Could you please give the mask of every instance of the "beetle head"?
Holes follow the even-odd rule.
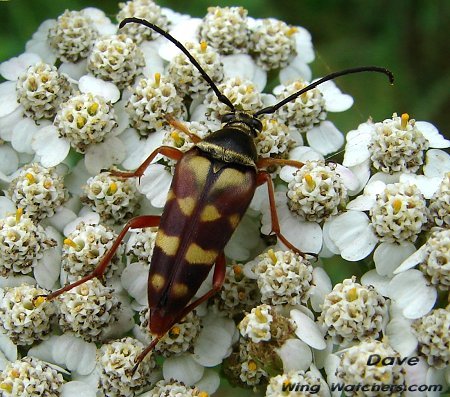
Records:
[[[257,118],[250,114],[242,111],[238,111],[232,112],[223,115],[221,119],[221,123],[231,127],[233,124],[237,124],[244,125],[249,128],[251,134],[254,138],[261,132],[263,127],[261,121]]]

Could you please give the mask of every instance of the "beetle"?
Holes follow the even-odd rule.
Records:
[[[385,73],[393,83],[393,75],[388,69],[374,66],[360,67],[329,74],[277,103],[262,109],[253,114],[236,109],[229,99],[223,95],[212,80],[185,47],[167,32],[148,21],[136,18],[127,18],[120,23],[120,28],[129,23],[139,23],[152,29],[169,40],[183,52],[206,80],[221,102],[230,107],[230,112],[222,116],[223,127],[202,140],[190,131],[181,123],[167,116],[169,123],[188,134],[194,142],[194,147],[184,153],[173,147],[162,146],[153,151],[143,163],[133,172],[111,171],[111,175],[124,178],[140,177],[159,153],[177,162],[162,216],[148,215],[139,216],[128,221],[109,250],[92,273],[46,296],[49,300],[93,278],[102,276],[128,230],[149,227],[159,227],[151,261],[148,282],[149,327],[154,339],[137,358],[133,372],[146,355],[173,326],[199,305],[219,291],[224,281],[226,265],[223,250],[247,209],[258,186],[267,183],[271,211],[272,231],[288,248],[301,255],[305,255],[290,243],[281,233],[275,206],[274,190],[270,174],[265,170],[271,165],[290,165],[300,168],[303,163],[286,159],[258,158],[254,139],[262,130],[261,115],[274,113],[279,108],[322,83],[340,76],[367,71]],[[214,265],[212,289],[192,302],[191,301]]]

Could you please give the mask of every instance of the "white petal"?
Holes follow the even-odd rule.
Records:
[[[62,233],[67,225],[68,224],[74,221],[77,217],[75,213],[71,210],[65,207],[59,207],[56,211],[54,215],[51,217],[46,219],[46,222]]]
[[[7,80],[16,81],[21,74],[30,66],[40,62],[41,58],[37,54],[31,53],[24,53],[17,57],[14,57],[0,64],[0,74]]]
[[[0,147],[0,170],[3,174],[7,175],[11,174],[17,170],[19,165],[19,159],[17,153],[9,145],[5,144]]]
[[[83,382],[79,381],[71,381],[63,384],[61,388],[61,397],[77,397],[81,396],[86,397],[96,397],[97,389]]]
[[[61,257],[61,245],[48,249],[44,251],[42,259],[39,260],[34,268],[34,275],[36,280],[41,287],[48,289],[53,289],[60,275]]]
[[[108,340],[113,339],[120,339],[124,335],[128,333],[135,326],[134,317],[134,312],[131,307],[128,303],[129,299],[125,298],[127,300],[120,299],[121,306],[120,307],[117,314],[117,320],[113,322],[108,324],[103,331],[102,336]]]
[[[8,277],[0,277],[0,288],[11,287],[15,287],[19,286],[23,284],[31,285],[35,285],[37,281],[33,278],[29,276],[22,275],[18,276],[11,276],[11,275]]]
[[[374,269],[365,273],[361,278],[361,283],[367,286],[372,285],[378,292],[384,296],[389,296],[389,290],[390,286],[389,284],[391,280],[390,278],[381,276],[377,273],[375,269]]]
[[[0,350],[4,355],[10,362],[17,360],[17,347],[11,340],[8,336],[2,333],[0,333]]]
[[[312,38],[310,32],[306,29],[300,26],[296,26],[297,31],[294,35],[295,40],[296,44],[296,48],[298,55],[304,62],[308,63],[312,62],[315,58],[314,47],[313,49]],[[309,82],[310,78],[307,79]]]
[[[328,121],[322,121],[319,125],[314,127],[307,132],[307,139],[309,144],[313,149],[322,154],[325,155],[338,151],[342,146],[344,142],[344,136],[335,126],[332,122]]]
[[[357,261],[363,259],[371,253],[378,241],[376,236],[369,224],[369,219],[364,213],[355,211],[349,211],[334,218],[329,227],[328,233],[330,238],[340,251],[342,258],[351,261]]]
[[[396,268],[407,258],[414,252],[416,251],[415,245],[409,242],[404,242],[400,244],[389,243],[383,242],[375,249],[374,253],[373,258],[377,272],[382,276],[392,277]]]
[[[81,77],[85,75],[87,67],[87,60],[85,59],[75,63],[67,62],[63,62],[58,69],[60,73],[64,73],[66,74],[71,78],[76,81],[79,81]]]
[[[121,281],[124,288],[129,293],[131,297],[138,301],[142,305],[146,305],[148,299],[147,294],[148,280],[148,276],[149,266],[141,262],[136,262],[128,265],[123,271],[121,275]]]
[[[311,364],[312,360],[312,353],[310,347],[305,343],[297,339],[288,339],[281,347],[276,350],[281,359],[283,363],[283,369],[285,373],[291,370],[301,370],[306,371]]]
[[[181,21],[175,27],[170,30],[170,34],[178,40],[183,44],[187,42],[198,42],[197,33],[199,27],[203,20],[199,18],[189,18],[191,19]],[[178,54],[182,52],[171,43],[167,43],[167,45],[162,45],[159,50],[160,57],[167,61],[170,61]]]
[[[332,222],[334,219],[334,217],[328,218],[330,219],[325,220],[323,227],[323,245],[326,245],[327,250],[334,254],[338,254],[339,255],[341,251],[340,250],[338,246],[336,246],[336,245],[330,237],[330,226]]]
[[[164,165],[158,164],[153,164],[148,167],[140,181],[139,187],[139,191],[146,196],[154,207],[160,208],[164,207],[171,182],[172,176],[169,171],[166,170]]]
[[[338,367],[340,366],[340,358],[335,354],[331,354],[326,358],[324,367],[327,377],[328,384],[335,384],[340,381],[339,380],[336,374],[337,374]],[[340,397],[342,393],[339,391],[333,391],[332,394],[333,397]]]
[[[450,155],[445,152],[441,150],[435,149],[429,149],[426,154],[426,163],[423,168],[424,174],[428,177],[441,177],[445,174],[450,170]]]
[[[386,335],[389,339],[389,343],[396,351],[400,353],[402,357],[410,356],[415,350],[417,346],[417,339],[412,331],[410,321],[403,318],[393,318],[388,324],[386,328]]]
[[[302,221],[292,213],[292,216],[280,221],[281,232],[286,239],[297,248],[303,252],[316,254],[320,252],[322,244],[322,230],[319,224],[311,222]]]
[[[431,148],[450,148],[450,141],[446,139],[443,135],[441,135],[436,127],[432,124],[428,122],[422,121],[416,121],[415,125],[429,142]]]
[[[288,66],[280,70],[279,77],[280,83],[284,85],[288,85],[294,82],[299,80],[310,81],[312,76],[312,73],[310,68],[306,63],[302,61],[301,55],[298,55]]]
[[[0,118],[8,115],[15,111],[20,105],[17,100],[16,88],[16,83],[8,81],[0,84]]]
[[[246,54],[237,54],[233,55],[222,56],[221,60],[224,67],[224,79],[230,79],[234,77],[239,77],[245,80],[250,80],[256,87],[258,91],[262,92],[267,82],[267,73],[258,66],[250,55]]]
[[[79,90],[83,93],[93,93],[91,94],[102,96],[105,100],[110,101],[113,103],[117,102],[120,98],[120,92],[116,85],[110,82],[105,81],[94,77],[90,75],[86,75],[81,77],[79,81]]]
[[[52,355],[56,364],[61,365],[69,370],[74,370],[83,375],[87,375],[92,372],[96,364],[96,348],[94,343],[89,343],[79,338],[65,334],[67,335],[54,336],[40,344],[48,343],[51,348]]]
[[[85,163],[87,171],[93,174],[98,174],[103,169],[108,169],[113,165],[122,163],[126,156],[126,150],[121,140],[116,137],[110,137],[101,143],[89,146],[85,154]]]
[[[220,377],[218,373],[214,370],[209,369],[205,369],[203,376],[200,380],[201,381],[196,382],[196,387],[201,391],[207,392],[209,396],[216,392],[220,384]]]
[[[415,319],[419,318],[427,314],[433,307],[436,301],[437,293],[435,288],[429,285],[423,273],[418,270],[412,269],[395,276],[391,281],[389,287],[389,297],[396,301],[396,302],[403,310],[403,314],[406,318]]]
[[[44,121],[44,123],[38,126],[35,121],[29,118],[22,119],[14,128],[12,136],[11,143],[15,150],[21,153],[26,153],[33,154],[32,141],[33,137],[42,127],[46,126],[50,126],[50,123]]]
[[[318,350],[322,350],[326,348],[326,344],[322,333],[318,325],[311,319],[306,315],[298,310],[294,309],[290,311],[290,317],[296,324],[296,328],[295,333],[299,339],[306,343],[313,348]]]
[[[413,185],[417,186],[426,199],[431,199],[436,191],[437,191],[442,181],[442,177],[433,177],[431,178],[423,175],[407,174],[402,174],[400,177],[400,182],[409,185]]]
[[[337,163],[335,164],[334,164],[336,172],[339,175],[343,182],[346,188],[351,191],[354,190],[358,189],[359,185],[359,181],[355,174],[348,168]]]
[[[439,369],[431,367],[428,369],[426,377],[426,385],[441,385],[443,390],[448,390],[449,383],[446,380],[446,374],[450,372],[448,365],[446,368]],[[426,393],[427,397],[442,397],[442,392],[437,389],[435,391],[431,390]]]
[[[165,380],[175,379],[184,383],[189,386],[194,384],[199,381],[202,377],[204,372],[204,367],[199,364],[195,362],[189,354],[184,354],[182,355],[169,357],[164,361],[163,366],[163,375]]]
[[[317,267],[313,269],[313,282],[312,286],[310,290],[310,299],[311,305],[314,311],[319,312],[321,311],[321,306],[323,303],[326,295],[331,292],[332,288],[332,284],[330,279],[326,271],[323,268]]]
[[[68,155],[70,149],[70,145],[68,141],[59,137],[56,127],[51,125],[41,129],[35,133],[32,139],[32,148],[41,158],[40,163],[46,167],[51,167],[60,164]]]
[[[358,128],[349,132],[346,136],[347,143],[345,147],[345,152],[344,156],[343,165],[348,167],[353,166],[360,164],[370,158],[370,153],[368,148],[370,143],[372,139],[372,134],[374,130],[373,123],[363,123],[358,126]]]
[[[368,211],[375,205],[376,201],[376,196],[384,191],[386,187],[385,183],[381,181],[375,181],[367,184],[364,190],[364,194],[358,197],[347,204],[347,209],[358,211]]]
[[[426,375],[429,368],[424,358],[418,355],[420,361],[416,365],[410,366],[408,365],[404,366],[405,370],[405,385],[422,385],[426,383]],[[404,393],[405,397],[421,397],[426,393],[415,391],[408,392],[408,391]],[[428,393],[425,394],[428,395]]]
[[[123,142],[127,152],[126,159],[122,164],[126,169],[135,169],[143,163],[146,159],[157,147],[161,146],[164,135],[164,131],[163,130],[149,134],[151,135],[146,140],[142,140],[134,129],[128,129],[121,134],[120,137]],[[155,161],[159,158],[158,156]]]
[[[326,103],[325,107],[327,111],[334,112],[341,112],[349,109],[353,104],[353,99],[350,95],[342,93],[333,81],[327,81],[318,86],[323,95]]]
[[[16,212],[16,206],[14,202],[13,202],[8,198],[4,196],[0,196],[0,218],[4,218],[7,216]]]
[[[428,248],[426,244],[424,244],[416,251],[410,256],[407,258],[395,269],[394,274],[397,274],[414,267],[425,260],[428,256]]]
[[[83,207],[80,212],[78,217],[67,223],[64,228],[63,231],[64,236],[68,236],[70,233],[74,232],[77,226],[82,222],[88,225],[95,225],[99,224],[100,220],[99,214],[94,212],[88,207]]]
[[[206,367],[212,367],[221,363],[231,345],[231,340],[232,336],[227,330],[215,325],[209,325],[208,327],[204,327],[201,331],[195,344],[193,357],[196,362]]]
[[[140,47],[143,52],[145,60],[145,66],[142,72],[145,77],[151,78],[157,73],[164,74],[164,61],[160,56],[158,52],[158,48],[151,44],[153,42],[147,42],[141,43]]]
[[[10,142],[12,138],[13,131],[16,126],[24,117],[23,112],[24,110],[22,106],[19,106],[16,110],[3,117],[0,117],[0,139]]]

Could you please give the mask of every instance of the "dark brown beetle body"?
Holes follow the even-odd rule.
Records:
[[[150,312],[150,331],[156,335],[162,335],[166,333],[197,291],[230,238],[248,207],[256,189],[256,149],[248,127],[239,127],[227,127],[212,134],[183,155],[176,168],[160,223],[150,267],[148,297]]]

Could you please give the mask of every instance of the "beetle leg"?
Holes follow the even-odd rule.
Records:
[[[218,257],[214,266],[213,283],[212,289],[196,300],[183,309],[183,310],[177,317],[173,325],[177,323],[198,306],[207,300],[220,290],[224,282],[226,270],[226,265],[225,256],[223,251]],[[142,352],[135,360],[135,365],[133,368],[132,373],[134,373],[138,367],[140,363],[150,351],[152,351],[155,346],[164,335],[157,335],[152,341]]]
[[[68,291],[94,278],[98,278],[102,277],[115,253],[119,247],[128,230],[131,229],[135,229],[159,226],[160,216],[152,215],[145,215],[136,217],[127,222],[127,223],[119,234],[111,247],[104,256],[93,272],[73,283],[67,285],[45,296],[47,300],[51,300],[63,293]]]
[[[299,250],[282,235],[277,214],[275,202],[274,188],[270,174],[266,171],[262,171],[260,170],[257,175],[257,182],[258,186],[262,185],[263,183],[267,183],[271,215],[272,231],[283,243],[287,248],[300,255],[305,258],[305,253]]]
[[[201,138],[194,133],[190,131],[186,125],[178,120],[175,119],[172,115],[168,114],[169,115],[165,115],[165,118],[171,126],[180,131],[181,131],[190,137],[193,143],[195,144],[203,140]]]
[[[110,171],[110,175],[123,178],[140,177],[142,176],[146,169],[151,163],[153,161],[157,154],[161,154],[171,159],[176,161],[180,160],[184,153],[177,149],[169,146],[160,146],[154,150],[140,166],[133,172]]]
[[[298,168],[304,167],[304,163],[298,161],[286,159],[268,158],[260,158],[256,163],[256,167],[259,169],[264,169],[271,166],[275,165],[284,166],[292,166]]]

